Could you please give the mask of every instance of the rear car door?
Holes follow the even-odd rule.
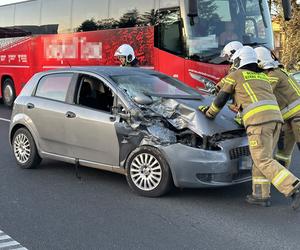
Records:
[[[66,135],[65,124],[67,120],[66,115],[69,109],[70,104],[66,103],[68,93],[72,85],[72,81],[77,79],[73,73],[51,73],[42,77],[39,81],[33,96],[28,99],[25,108],[25,112],[33,122],[33,125],[37,131],[39,138],[40,147],[43,152],[65,156],[72,156],[72,152],[66,143]]]

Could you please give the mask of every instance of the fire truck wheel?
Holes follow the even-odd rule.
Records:
[[[15,89],[14,87],[14,83],[12,79],[8,78],[6,78],[3,83],[2,86],[2,96],[3,102],[6,106],[11,107],[13,104],[16,97]]]
[[[22,168],[25,169],[35,168],[40,164],[41,160],[41,159],[38,153],[35,142],[30,132],[25,128],[19,128],[15,133],[13,137],[12,144],[13,152],[18,165]]]

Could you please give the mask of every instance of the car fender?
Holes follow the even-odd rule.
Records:
[[[38,151],[41,156],[41,153],[40,144],[38,138],[39,138],[39,134],[30,117],[23,113],[21,113],[14,116],[11,117],[13,117],[10,124],[9,137],[9,142],[12,147],[12,141],[13,137],[12,132],[16,126],[22,126],[29,130],[29,131],[33,137]]]

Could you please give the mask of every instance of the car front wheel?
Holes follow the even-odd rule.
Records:
[[[17,163],[21,168],[28,169],[37,167],[41,161],[41,159],[37,151],[36,145],[32,136],[30,132],[25,128],[19,128],[14,135],[12,143],[13,151]]]
[[[127,181],[132,190],[138,194],[143,196],[152,197],[157,197],[161,196],[165,194],[169,191],[172,186],[172,179],[170,170],[168,165],[165,159],[162,154],[157,148],[146,146],[142,146],[131,153],[128,159],[127,164]]]

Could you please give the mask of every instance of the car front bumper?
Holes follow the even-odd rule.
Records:
[[[159,147],[165,156],[170,167],[172,174],[175,186],[183,188],[217,187],[226,186],[247,182],[251,180],[251,156],[236,155],[234,158],[229,154],[230,150],[237,148],[247,148],[247,138],[243,137],[244,138],[237,138],[219,143],[221,150],[217,151],[198,149],[200,148],[194,148],[181,144],[175,144],[167,146],[161,146]],[[242,159],[247,162],[247,167],[242,167],[241,162]]]

